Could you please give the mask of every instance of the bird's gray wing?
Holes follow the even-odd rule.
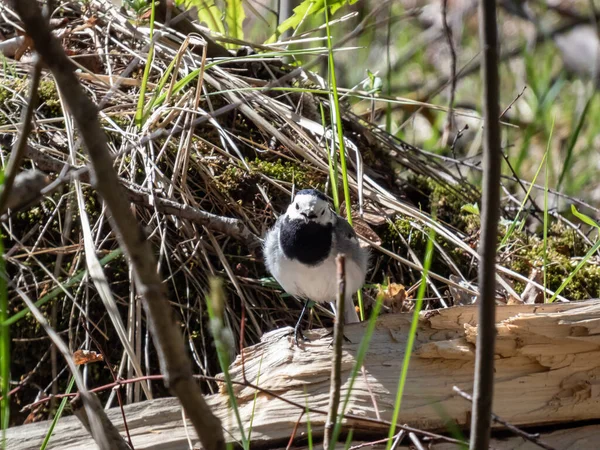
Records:
[[[336,221],[334,225],[334,233],[336,246],[335,250],[337,253],[344,254],[349,258],[350,258],[365,272],[367,271],[369,255],[368,250],[360,247],[357,235],[353,228],[345,219],[338,215],[336,215]]]
[[[356,264],[360,269],[362,273],[362,283],[368,270],[369,260],[369,253],[367,249],[360,247],[357,235],[353,228],[345,219],[340,216],[336,215],[336,221],[334,225],[334,238],[335,246],[334,251],[339,254],[344,254],[346,257],[346,261],[350,260]],[[360,321],[352,301],[346,300],[344,315],[346,323],[353,323]]]
[[[263,253],[266,267],[271,274],[273,274],[273,266],[279,263],[280,255],[281,251],[278,240],[279,234],[279,230],[281,223],[283,219],[283,214],[277,220],[273,227],[268,231],[264,239],[263,244]]]

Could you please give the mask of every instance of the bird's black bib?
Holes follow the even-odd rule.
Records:
[[[326,259],[330,253],[332,242],[332,232],[333,226],[330,224],[324,225],[313,222],[307,222],[298,219],[292,220],[284,217],[280,230],[280,244],[284,254],[290,259],[295,259],[304,264],[311,265],[316,265]]]

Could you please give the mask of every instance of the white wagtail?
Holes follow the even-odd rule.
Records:
[[[352,295],[360,289],[364,283],[368,267],[369,254],[367,249],[360,247],[356,233],[348,222],[332,210],[324,194],[314,189],[306,189],[298,192],[284,214],[277,221],[265,238],[264,253],[267,268],[287,293],[305,301],[301,315],[296,325],[294,334],[296,343],[298,335],[302,336],[300,325],[310,300],[321,303],[332,302],[334,306],[338,292],[336,256],[343,253],[346,257],[346,297],[344,317],[346,323],[360,322],[352,300]]]

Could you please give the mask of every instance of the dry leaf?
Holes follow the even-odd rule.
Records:
[[[366,221],[365,221],[359,217],[354,217],[354,214],[352,218],[353,222],[353,227],[358,235],[363,237],[377,245],[381,245],[382,241],[372,228],[368,225]]]
[[[401,312],[404,302],[407,298],[406,288],[401,284],[391,283],[384,289],[380,284],[378,290],[379,290],[378,295],[383,295],[383,304],[389,308],[392,313]]]
[[[542,284],[542,271],[538,269],[534,268],[531,273],[529,277],[530,282],[526,286],[521,296],[522,300],[522,303],[529,304],[544,303],[544,295],[543,291],[534,285],[531,281],[533,281],[539,284]]]
[[[82,365],[95,362],[103,361],[103,356],[97,352],[86,350],[78,350],[73,353],[73,358],[76,365]]]

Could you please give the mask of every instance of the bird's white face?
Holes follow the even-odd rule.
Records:
[[[305,194],[301,191],[295,196],[294,200],[289,206],[286,213],[289,218],[293,220],[302,220],[308,223],[310,221],[323,225],[333,224],[334,220],[334,213],[331,209],[327,201],[313,194]]]

